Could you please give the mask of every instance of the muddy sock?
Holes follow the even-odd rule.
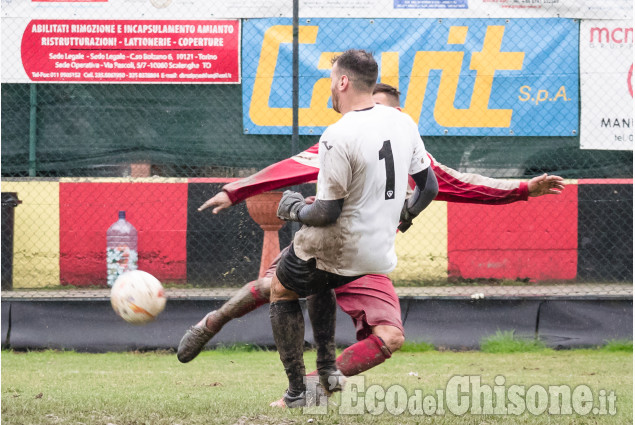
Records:
[[[305,371],[303,358],[304,338],[304,320],[299,301],[295,300],[293,301],[278,301],[270,304],[270,316],[274,339],[279,354],[289,381],[288,395],[292,397],[300,395],[305,389],[304,379]]]
[[[317,359],[316,364],[319,375],[327,375],[336,371],[335,358],[336,358],[335,347],[335,333],[336,301],[334,291],[328,290],[307,298],[307,307],[313,330],[314,338],[317,351]]]
[[[240,317],[268,302],[268,297],[264,297],[256,288],[256,281],[252,281],[242,287],[227,301],[217,310],[212,314],[208,316],[205,325],[210,331],[218,332],[225,324],[233,319]]]

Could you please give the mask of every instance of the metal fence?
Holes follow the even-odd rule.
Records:
[[[325,128],[339,118],[331,108],[329,70],[332,56],[351,47],[372,50],[379,64],[380,81],[397,87],[401,93],[400,108],[417,122],[427,150],[442,164],[463,173],[524,182],[545,172],[566,178],[565,192],[502,205],[435,201],[408,232],[397,237],[398,268],[391,275],[403,295],[519,295],[632,294],[632,174],[632,2],[620,1],[430,0],[359,1],[347,4],[323,0],[248,2],[159,1],[141,2],[2,2],[2,192],[16,193],[21,204],[3,205],[3,259],[8,252],[14,261],[3,269],[3,285],[30,295],[49,294],[51,289],[106,288],[106,231],[123,209],[138,232],[138,267],[154,274],[177,294],[204,288],[235,287],[258,277],[264,233],[242,203],[216,216],[195,209],[229,182],[315,146]],[[286,224],[278,233],[281,245],[289,244],[294,228]],[[300,188],[308,195],[315,189],[309,182]],[[14,212],[13,229],[4,227]]]

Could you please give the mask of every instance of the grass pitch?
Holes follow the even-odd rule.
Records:
[[[399,352],[383,364],[363,374],[366,388],[373,386],[390,387],[397,383],[411,395],[418,389],[429,395],[443,389],[454,375],[478,375],[483,383],[494,386],[495,376],[504,375],[506,385],[567,385],[574,387],[583,384],[590,387],[596,397],[600,390],[615,391],[616,399],[616,415],[551,415],[547,412],[536,416],[527,412],[518,416],[465,414],[458,416],[447,411],[442,415],[412,415],[408,410],[397,416],[385,411],[379,414],[345,415],[337,405],[331,405],[326,415],[307,414],[300,409],[290,411],[270,408],[268,404],[281,396],[286,386],[286,379],[277,353],[272,351],[215,350],[205,352],[189,364],[180,364],[173,353],[121,353],[91,354],[51,351],[22,353],[2,351],[2,423],[7,424],[183,424],[381,424],[385,423],[486,424],[524,423],[529,424],[624,424],[633,422],[633,352],[600,350],[542,351],[527,353],[496,354],[480,352]],[[304,357],[309,371],[315,360],[315,352],[307,352]],[[339,395],[332,400],[341,405],[342,401]]]

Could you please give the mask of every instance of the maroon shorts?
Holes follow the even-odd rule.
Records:
[[[379,325],[389,325],[397,328],[404,333],[401,317],[400,303],[391,281],[387,276],[371,274],[363,276],[354,281],[335,289],[337,302],[341,309],[352,318],[356,331],[356,338],[361,341],[372,334],[371,327]],[[273,278],[277,264],[281,255],[278,255],[266,272],[264,277]]]
[[[272,279],[275,275],[277,265],[279,262],[283,253],[289,248],[287,247],[286,247],[276,256],[269,267],[265,272],[263,277],[270,278]]]
[[[358,340],[366,339],[372,332],[371,327],[379,325],[389,325],[397,328],[404,333],[401,317],[400,303],[391,281],[386,275],[366,275],[354,281],[335,289],[337,302],[341,309],[351,317],[356,328],[356,336]]]

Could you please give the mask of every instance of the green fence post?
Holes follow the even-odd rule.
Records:
[[[299,0],[293,0],[293,5],[292,32],[293,36],[292,47],[292,126],[291,151],[291,156],[296,155],[299,149],[299,63]],[[298,222],[291,222],[291,235],[292,239],[300,227]],[[299,191],[299,187],[293,187],[293,191]]]
[[[30,84],[30,109],[29,132],[29,177],[35,177],[36,173],[36,156],[37,126],[37,84]]]

